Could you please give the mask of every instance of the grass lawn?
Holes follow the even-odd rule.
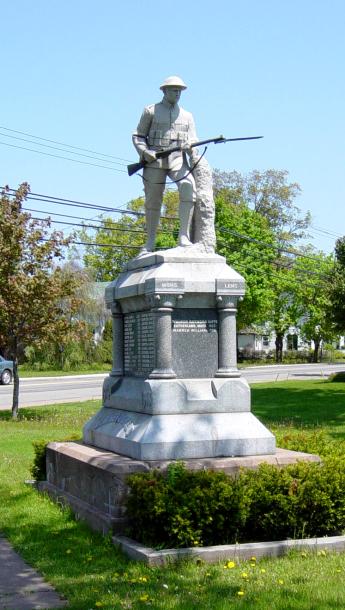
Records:
[[[322,453],[325,442],[329,439],[342,443],[337,447],[342,447],[345,454],[345,383],[332,383],[322,380],[298,382],[294,381],[260,384],[252,385],[252,410],[276,435],[278,444],[285,444],[288,437],[297,439],[302,445],[288,447],[292,449],[306,450],[303,444],[307,443],[309,452],[315,448],[310,447],[310,440],[314,437],[316,445],[315,450]]]
[[[104,373],[107,374],[111,371],[111,365],[98,364],[96,363],[92,365],[86,365],[82,367],[77,370],[66,371],[53,369],[51,370],[33,370],[28,368],[24,365],[20,365],[19,372],[20,378],[43,377],[68,376],[76,375]]]
[[[140,563],[126,559],[110,542],[73,519],[70,513],[24,484],[25,479],[31,478],[30,472],[33,456],[32,440],[64,440],[80,434],[83,424],[99,407],[99,400],[86,402],[21,410],[18,421],[11,420],[9,411],[0,412],[0,529],[27,561],[42,573],[69,601],[68,610],[125,609],[151,608],[185,610],[225,610],[230,608],[266,610],[343,610],[345,606],[345,554],[329,554],[320,549],[318,554],[295,552],[284,558],[274,560],[248,561],[234,565],[230,562],[210,566],[201,562],[184,562],[162,568],[150,568]],[[279,440],[287,439],[301,445],[310,439],[339,441],[345,439],[345,384],[314,381],[259,384],[253,387],[253,410],[268,427],[276,432]]]

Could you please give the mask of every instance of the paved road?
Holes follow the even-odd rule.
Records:
[[[22,379],[20,389],[20,407],[58,403],[80,401],[91,399],[100,399],[102,392],[102,382],[106,375],[102,374],[94,375],[72,376],[63,377]],[[242,373],[249,383],[254,383],[267,381],[296,380],[312,379],[326,377],[333,372],[339,370],[345,370],[345,364],[307,364],[303,365],[256,366],[242,369]],[[13,386],[0,386],[0,410],[11,408]]]
[[[304,364],[278,365],[258,366],[245,368],[241,371],[243,375],[247,379],[249,383],[253,383],[269,381],[296,380],[304,380],[322,378],[327,377],[334,372],[345,370],[345,363],[341,364],[333,364],[320,363],[316,364]]]
[[[25,378],[20,380],[20,407],[29,407],[39,405],[58,403],[82,401],[101,398],[103,379],[107,376],[104,374],[97,374],[93,375],[87,375],[43,378]],[[12,399],[13,385],[5,386],[0,386],[0,410],[11,409]]]

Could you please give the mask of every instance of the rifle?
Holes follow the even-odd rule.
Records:
[[[221,135],[218,137],[192,143],[190,146],[190,148],[196,147],[210,143],[218,144],[221,143],[225,143],[231,141],[237,141],[259,139],[264,137],[262,136],[231,138],[226,139]],[[144,168],[148,163],[143,160],[142,161],[128,165],[127,167],[128,175],[131,176],[138,171]],[[181,152],[181,147],[179,146],[168,148],[168,149],[156,152],[156,159],[167,158],[171,153],[176,152]]]

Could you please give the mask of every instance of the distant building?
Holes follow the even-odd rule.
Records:
[[[247,328],[240,331],[237,336],[238,346],[238,351],[246,354],[263,352],[264,355],[275,351],[275,342],[276,336],[274,332],[264,328],[260,329]],[[291,326],[285,335],[283,341],[283,351],[302,351],[310,349],[310,344],[302,339],[299,329],[297,327]]]

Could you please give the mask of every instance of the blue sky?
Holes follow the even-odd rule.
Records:
[[[127,201],[143,193],[139,177],[128,177],[124,165],[111,165],[118,170],[80,164],[16,148],[20,146],[110,167],[109,163],[43,147],[14,138],[34,139],[8,130],[14,130],[115,156],[120,164],[138,160],[130,139],[145,105],[160,100],[159,85],[166,76],[178,73],[188,85],[180,103],[194,115],[200,140],[221,134],[229,137],[264,135],[264,140],[208,147],[207,156],[212,167],[246,173],[254,169],[287,169],[291,180],[300,184],[303,192],[296,202],[303,211],[310,210],[313,218],[312,243],[327,252],[333,251],[335,237],[344,234],[345,96],[344,64],[345,56],[345,3],[341,0],[291,0],[284,2],[265,0],[218,0],[193,3],[131,0],[125,4],[114,0],[12,0],[3,4],[1,12],[1,48],[0,61],[3,86],[0,107],[0,182],[14,188],[24,180],[29,182],[33,192],[123,208]],[[69,208],[40,203],[41,211],[75,213]],[[79,217],[94,217],[97,212],[78,209]]]

